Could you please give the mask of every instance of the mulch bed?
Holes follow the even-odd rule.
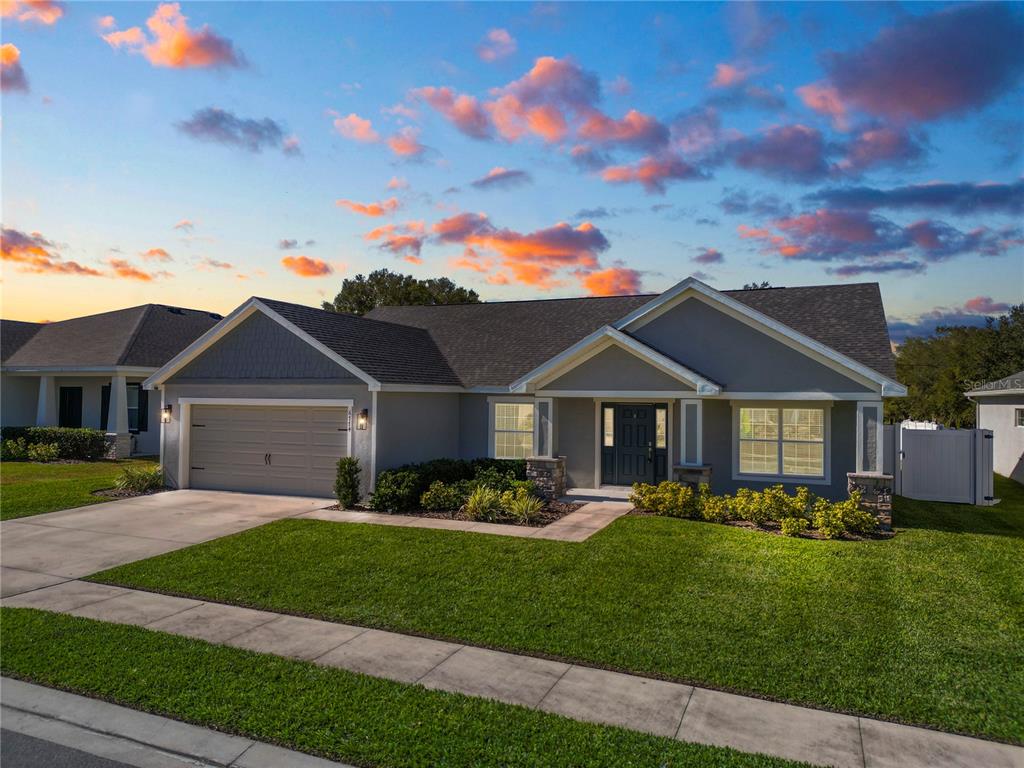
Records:
[[[585,504],[577,502],[548,501],[541,510],[537,518],[525,527],[543,527],[552,523],[581,508]],[[410,510],[399,514],[406,516],[440,519],[462,519],[457,511]],[[511,519],[498,519],[490,522],[498,524],[519,525]],[[365,505],[357,505],[355,510],[375,513],[379,512]],[[341,509],[340,505],[336,505],[326,508],[334,510]]]
[[[139,492],[110,488],[108,489],[102,489],[92,492],[92,495],[114,499],[121,499],[152,495],[170,490],[169,488],[162,488]]]
[[[771,520],[762,527],[749,521],[739,520],[733,520],[713,524],[725,525],[753,530],[769,534],[783,536],[780,523]],[[887,540],[896,536],[894,531],[878,530],[870,534],[848,533],[833,540],[867,541],[872,540]],[[800,538],[822,540],[828,540],[816,530],[810,529],[792,538]],[[657,514],[634,508],[628,514],[638,516],[648,516],[657,517]],[[682,519],[695,519],[700,522],[711,522],[693,518],[678,518]]]

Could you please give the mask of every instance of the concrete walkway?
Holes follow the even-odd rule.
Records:
[[[318,509],[298,515],[303,519],[316,519],[336,522],[365,523],[414,528],[427,528],[474,532],[513,537],[570,542],[582,542],[620,517],[628,513],[632,507],[629,503],[615,501],[587,502],[583,507],[544,527],[536,527],[436,518],[346,510]]]
[[[276,496],[195,490],[178,490],[93,505],[7,521],[0,523],[0,581],[3,597],[91,574],[104,569],[168,552],[242,531],[281,518],[290,517],[334,503],[331,499]]]
[[[584,721],[614,725],[667,737],[844,768],[931,768],[935,766],[973,768],[1024,768],[1024,748],[865,718],[778,703],[681,684],[401,634],[71,580],[2,600],[1,605],[29,607],[134,625],[246,649],[300,659],[388,679],[521,705]]]
[[[351,768],[341,764],[245,738],[230,735],[100,701],[3,677],[0,681],[0,713],[5,730],[109,760],[118,765],[136,766],[140,768],[201,768],[208,766],[235,768]]]

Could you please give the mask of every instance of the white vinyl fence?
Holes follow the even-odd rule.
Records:
[[[996,502],[993,496],[993,443],[991,431],[982,429],[937,429],[903,428],[887,424],[884,429],[885,450],[884,454],[885,472],[893,475],[894,493],[913,499],[981,505],[990,505]]]

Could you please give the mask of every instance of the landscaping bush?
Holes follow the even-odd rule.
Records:
[[[404,512],[416,508],[420,498],[419,476],[415,472],[407,471],[390,470],[379,473],[375,489],[370,499],[370,505],[373,509],[384,512],[395,513]]]
[[[164,484],[163,470],[159,467],[150,468],[129,466],[124,469],[122,473],[115,481],[115,488],[121,491],[136,493],[145,493],[162,488]]]
[[[809,521],[803,517],[786,517],[781,520],[781,532],[787,536],[797,536],[806,531],[809,525]]]
[[[416,464],[409,464],[381,472],[377,478],[376,488],[386,487],[385,498],[379,503],[392,505],[396,483],[403,486],[410,481],[404,477],[398,482],[392,478],[397,473],[414,477],[412,489],[406,489],[405,495],[396,509],[387,511],[405,511],[415,508],[423,495],[436,481],[450,485],[473,480],[475,485],[489,485],[500,491],[510,490],[517,482],[526,482],[525,460],[507,460],[484,458],[469,460],[443,458]],[[377,507],[371,497],[371,505],[376,509],[386,510],[385,506]],[[466,488],[466,496],[473,488]]]
[[[825,538],[836,538],[847,532],[843,519],[843,511],[839,504],[830,502],[826,499],[819,498],[815,501],[812,518],[813,527]]]
[[[24,461],[28,459],[28,448],[24,437],[20,437],[16,439],[8,439],[4,440],[0,449],[0,460],[7,461]]]
[[[634,484],[630,502],[638,508],[655,514],[674,517],[695,517],[699,514],[697,497],[689,486],[670,481],[663,481],[657,485],[641,484]]]
[[[105,434],[101,430],[84,428],[40,427],[5,427],[0,434],[4,441],[23,438],[27,445],[43,443],[57,445],[58,458],[65,460],[96,460],[102,458],[106,452]]]
[[[28,445],[27,450],[27,456],[28,460],[36,462],[49,462],[56,461],[59,457],[59,446],[55,443],[37,443]]]
[[[334,487],[335,495],[341,509],[351,509],[360,501],[359,480],[361,472],[358,459],[354,457],[344,457],[338,460],[336,478]]]
[[[711,494],[709,485],[701,484],[698,496],[698,508],[703,519],[711,522],[724,523],[732,518],[731,507],[731,499],[728,495],[718,496]]]
[[[460,509],[467,499],[471,492],[470,481],[462,481],[454,483],[447,483],[437,480],[432,483],[427,491],[421,495],[420,504],[424,509],[432,511],[454,511]]]
[[[484,457],[470,460],[473,470],[473,477],[482,470],[491,469],[496,469],[505,474],[510,472],[515,480],[525,481],[527,479],[526,474],[526,459],[499,459]]]
[[[485,485],[478,485],[472,492],[461,509],[461,513],[466,520],[491,522],[497,518],[501,510],[501,496],[498,491]]]
[[[528,525],[538,517],[543,507],[543,500],[533,493],[525,484],[520,484],[513,490],[508,490],[501,495],[501,507],[518,525]]]

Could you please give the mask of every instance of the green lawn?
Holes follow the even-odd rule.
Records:
[[[979,508],[897,500],[895,515],[899,533],[893,540],[854,542],[791,539],[738,528],[686,520],[632,516],[621,519],[583,544],[538,541],[446,531],[284,519],[237,535],[103,572],[95,580],[555,657],[813,705],[1020,742],[1024,732],[1024,488],[999,477],[996,492],[1004,501],[997,507]]]
[[[0,466],[0,520],[7,520],[96,503],[105,500],[92,494],[93,491],[112,487],[114,481],[125,467],[131,465],[155,465],[156,461],[150,458],[124,460],[50,464],[26,462],[3,462]]]
[[[358,675],[351,672],[219,646],[144,629],[31,610],[0,608],[3,622],[3,673],[229,732],[359,765],[414,766],[651,766],[742,768],[797,768],[795,763],[579,722],[529,709]]]

